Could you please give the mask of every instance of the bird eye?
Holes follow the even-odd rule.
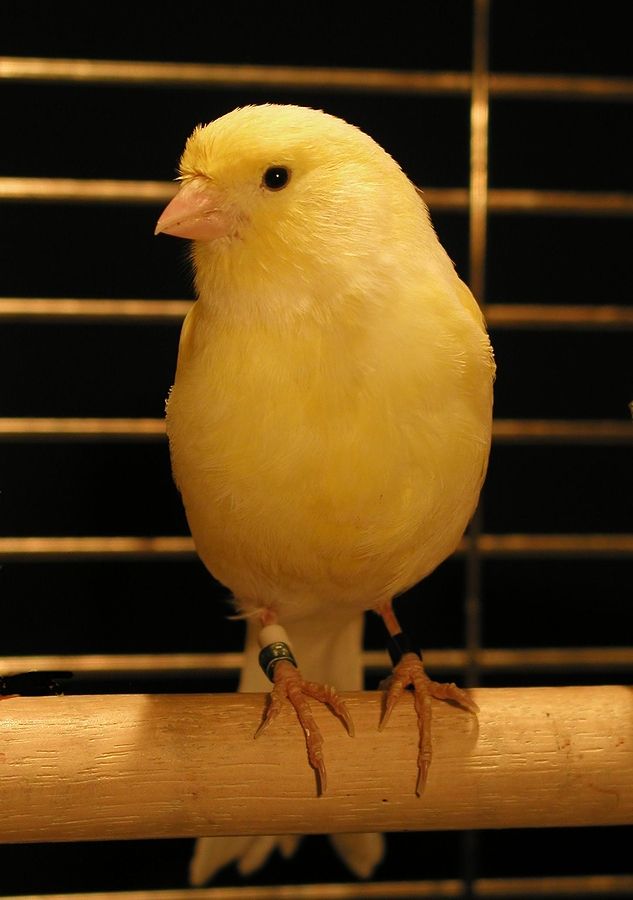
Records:
[[[290,171],[288,168],[281,166],[271,166],[265,172],[263,178],[263,183],[266,188],[275,191],[284,188],[290,179]]]

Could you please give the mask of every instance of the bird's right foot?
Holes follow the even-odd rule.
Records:
[[[309,705],[308,697],[327,705],[338,718],[342,720],[350,736],[354,735],[353,723],[346,705],[334,689],[330,686],[304,680],[298,668],[288,659],[279,659],[275,663],[272,675],[274,685],[269,697],[269,701],[265,716],[255,735],[256,739],[267,729],[288,701],[293,707],[304,732],[309,762],[318,774],[320,793],[325,793],[327,786],[327,778],[323,752],[323,738]]]

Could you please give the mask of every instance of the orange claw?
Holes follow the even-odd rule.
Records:
[[[274,666],[274,685],[269,697],[269,702],[264,719],[255,734],[255,738],[260,736],[277,716],[287,701],[293,706],[304,732],[309,762],[318,774],[320,794],[325,793],[327,786],[327,778],[322,749],[323,739],[307,699],[309,697],[327,705],[343,722],[350,736],[354,736],[353,722],[345,703],[332,687],[304,680],[299,670],[292,663],[282,659]]]

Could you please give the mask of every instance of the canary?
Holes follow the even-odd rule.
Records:
[[[430,698],[452,699],[473,712],[477,707],[464,690],[430,681],[411,640],[403,635],[392,605],[395,597],[431,573],[455,549],[475,509],[486,471],[490,443],[494,361],[481,310],[437,239],[422,197],[394,160],[367,134],[338,118],[310,108],[266,104],[239,108],[192,132],[180,162],[180,189],[158,220],[155,231],[191,239],[197,298],[182,327],[175,382],[168,400],[166,418],[173,472],[199,555],[212,574],[231,591],[248,627],[241,690],[262,691],[268,677],[274,682],[263,731],[287,702],[296,710],[322,791],[326,788],[325,756],[308,698],[327,703],[351,734],[354,726],[337,691],[361,689],[362,613],[370,609],[382,616],[390,636],[395,663],[383,723],[405,687],[413,686],[421,728],[416,791],[422,792],[431,760]],[[380,852],[377,842],[350,851],[341,835],[339,849],[360,874],[369,874]],[[259,851],[243,839],[244,869],[257,863]]]

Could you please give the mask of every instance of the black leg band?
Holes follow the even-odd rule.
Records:
[[[287,644],[281,641],[277,641],[264,647],[260,652],[259,657],[259,663],[267,678],[271,681],[273,681],[274,668],[279,661],[284,660],[288,661],[296,668],[297,664],[292,652]]]
[[[393,666],[397,664],[405,653],[413,653],[422,660],[422,654],[420,650],[403,631],[395,635],[390,635],[387,642],[387,647]]]

